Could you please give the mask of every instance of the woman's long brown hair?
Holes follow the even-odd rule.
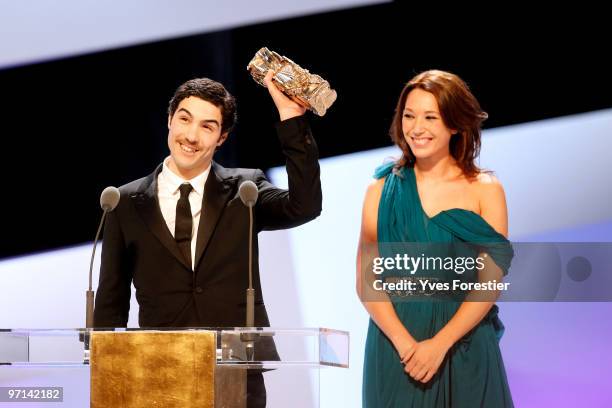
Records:
[[[403,153],[402,157],[398,162],[397,167],[413,167],[416,159],[405,139],[402,128],[402,119],[407,97],[412,90],[418,88],[433,94],[437,101],[442,119],[447,128],[456,129],[458,133],[451,136],[449,149],[451,155],[456,161],[466,177],[471,178],[479,174],[482,170],[476,165],[475,161],[480,151],[481,141],[481,125],[488,115],[481,108],[479,103],[465,82],[455,74],[438,70],[430,70],[418,74],[408,82],[402,91],[399,98],[390,130],[390,135],[394,143],[399,146]]]

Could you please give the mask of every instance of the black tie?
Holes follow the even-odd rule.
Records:
[[[186,261],[190,268],[192,267],[191,256],[191,251],[192,229],[193,223],[191,209],[188,197],[193,188],[191,184],[187,183],[183,183],[179,188],[181,194],[176,207],[175,239]]]

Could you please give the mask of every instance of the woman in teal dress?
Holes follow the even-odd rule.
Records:
[[[433,296],[410,301],[384,295],[387,301],[374,301],[365,294],[371,283],[362,278],[361,263],[367,263],[363,248],[374,245],[382,254],[386,243],[464,243],[476,246],[479,255],[485,255],[487,268],[475,274],[476,279],[501,281],[509,266],[513,252],[507,240],[507,212],[503,188],[495,177],[477,167],[475,160],[479,153],[481,123],[487,117],[465,83],[457,76],[447,72],[434,70],[421,73],[409,81],[400,95],[391,129],[391,136],[403,153],[400,160],[377,168],[375,175],[376,179],[368,188],[364,202],[358,261],[357,289],[370,317],[365,352],[363,386],[363,408],[493,407],[500,408],[513,406],[499,345],[503,329],[494,300],[497,292],[483,301],[467,301]]]

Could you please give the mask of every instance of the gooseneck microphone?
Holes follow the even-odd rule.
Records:
[[[89,283],[88,290],[86,293],[86,328],[93,328],[94,297],[94,293],[92,289],[92,274],[97,242],[107,213],[114,210],[118,204],[120,199],[120,191],[115,187],[110,186],[104,189],[100,197],[100,205],[103,211],[103,213],[99,225],[94,241],[89,271]]]
[[[258,196],[258,188],[254,182],[248,180],[241,183],[239,187],[239,196],[244,205],[249,208],[249,254],[248,259],[249,285],[246,291],[246,323],[245,327],[250,328],[254,327],[254,291],[252,281],[252,253],[253,247],[252,243],[253,231],[253,206],[256,204]],[[247,361],[253,361],[255,352],[255,343],[259,338],[259,333],[240,333],[240,338],[242,342],[246,343],[245,352]]]
[[[248,180],[241,183],[239,187],[239,196],[244,205],[249,208],[249,254],[248,261],[249,281],[249,285],[246,291],[246,327],[254,327],[254,291],[252,281],[252,253],[253,247],[252,243],[253,231],[253,206],[256,204],[258,196],[258,189],[256,185],[253,181]]]

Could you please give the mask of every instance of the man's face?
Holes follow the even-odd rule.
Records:
[[[216,147],[221,145],[227,137],[227,133],[221,133],[222,117],[220,109],[211,103],[191,95],[180,102],[174,115],[168,118],[168,145],[171,157],[168,166],[175,173],[188,180],[202,173],[210,165]]]

